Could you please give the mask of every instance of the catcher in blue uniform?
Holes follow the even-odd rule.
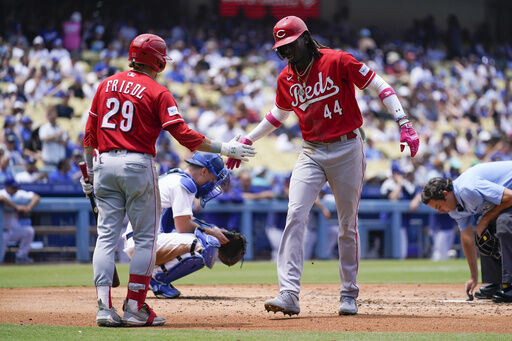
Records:
[[[204,152],[196,152],[192,158],[186,160],[188,166],[184,171],[178,168],[172,169],[159,178],[159,187],[162,209],[161,221],[157,244],[155,267],[150,284],[155,296],[159,298],[176,298],[181,294],[172,284],[172,282],[204,267],[212,268],[218,258],[225,264],[230,266],[242,259],[245,252],[246,242],[244,236],[239,233],[228,231],[194,218],[192,211],[194,198],[199,198],[202,207],[210,200],[222,193],[221,184],[229,182],[229,172],[224,167],[224,163],[220,155]],[[125,251],[131,258],[134,248],[131,226],[129,224],[124,235],[125,241]]]

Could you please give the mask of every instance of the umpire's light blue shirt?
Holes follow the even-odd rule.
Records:
[[[503,193],[505,188],[512,189],[512,161],[499,161],[479,164],[468,169],[461,174],[457,179],[453,181],[453,192],[459,204],[456,210],[448,213],[457,223],[461,231],[472,225],[475,217],[484,213],[501,203]]]

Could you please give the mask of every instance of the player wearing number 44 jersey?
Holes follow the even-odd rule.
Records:
[[[93,257],[94,277],[98,299],[97,323],[101,326],[136,326],[165,324],[165,319],[157,316],[145,302],[147,292],[155,260],[155,248],[161,208],[157,177],[154,166],[155,142],[162,129],[166,130],[181,144],[190,149],[218,153],[244,161],[255,154],[253,148],[233,140],[227,143],[215,142],[189,128],[183,119],[176,103],[169,90],[155,81],[157,74],[163,71],[169,58],[166,54],[166,44],[162,38],[151,34],[142,34],[132,41],[129,52],[130,70],[113,75],[101,82],[94,97],[87,122],[84,141],[87,170],[90,180],[94,179],[93,186],[81,179],[84,192],[89,193],[94,190],[97,199],[98,213],[98,237]],[[122,229],[125,212],[133,228],[134,251],[130,264],[127,296],[123,306],[124,315],[121,319],[112,305],[110,291],[114,270],[114,251]],[[93,149],[98,149],[98,154],[93,163]]]
[[[394,116],[400,128],[401,150],[406,143],[410,148],[412,157],[416,154],[419,144],[418,136],[404,112],[393,89],[367,66],[359,62],[349,53],[333,50],[319,44],[312,38],[304,22],[299,17],[289,16],[280,20],[273,29],[275,44],[273,48],[279,57],[288,59],[288,66],[283,69],[278,78],[275,105],[260,123],[241,142],[249,145],[271,132],[281,125],[292,112],[298,117],[304,143],[290,180],[289,203],[286,224],[278,250],[277,265],[280,294],[275,298],[265,302],[266,310],[292,315],[300,313],[299,302],[300,281],[303,265],[303,238],[308,214],[320,190],[327,180],[332,190],[336,201],[339,224],[338,240],[339,256],[339,270],[341,282],[339,315],[358,313],[356,299],[359,292],[357,281],[359,254],[359,240],[357,226],[357,214],[365,168],[365,160],[361,127],[363,120],[355,98],[355,85],[360,89],[370,88],[375,90],[386,107]],[[238,167],[240,163],[233,159],[227,159],[228,168]]]

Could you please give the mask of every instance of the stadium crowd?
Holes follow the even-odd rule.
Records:
[[[455,16],[450,16],[445,32],[437,27],[432,17],[415,20],[400,39],[391,39],[376,28],[351,28],[340,13],[339,20],[329,23],[307,21],[317,40],[326,45],[348,51],[382,76],[397,92],[421,139],[420,150],[414,159],[400,155],[397,150],[399,132],[391,116],[386,113],[378,97],[358,91],[358,102],[364,117],[367,137],[366,152],[369,170],[366,180],[368,185],[379,186],[392,177],[391,159],[395,159],[392,171],[401,173],[410,185],[398,198],[412,199],[429,178],[438,175],[454,177],[470,165],[480,162],[512,159],[512,102],[510,84],[512,61],[511,45],[493,43],[484,25],[472,33],[460,26]],[[130,41],[143,31],[131,20],[111,21],[83,17],[79,12],[72,12],[67,19],[40,29],[33,34],[24,34],[23,22],[10,19],[6,34],[0,37],[0,119],[3,129],[0,138],[0,184],[13,177],[19,183],[35,182],[48,183],[77,182],[80,176],[77,165],[82,159],[83,128],[96,87],[102,79],[122,69],[127,69],[127,53]],[[215,139],[227,141],[260,120],[273,103],[275,79],[285,65],[272,50],[271,21],[227,19],[199,13],[196,26],[170,25],[166,28],[145,26],[144,31],[153,31],[166,39],[169,54],[173,60],[159,80],[171,90],[186,121],[195,129]],[[265,191],[267,197],[283,197],[288,171],[275,171],[270,163],[255,167],[248,163],[254,191]],[[161,173],[180,165],[183,153],[165,132],[159,139],[156,158]],[[270,138],[277,151],[294,154],[298,148],[295,139],[300,132],[295,121],[291,119]],[[241,181],[234,179],[232,186],[238,186]],[[235,196],[233,200],[244,200],[244,196]],[[381,197],[386,198],[388,192],[382,190]]]

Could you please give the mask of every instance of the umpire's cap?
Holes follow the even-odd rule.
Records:
[[[197,151],[193,156],[193,157],[185,160],[187,163],[207,168],[215,177],[217,180],[226,172],[223,172],[224,168],[224,162],[222,158],[217,154]]]

